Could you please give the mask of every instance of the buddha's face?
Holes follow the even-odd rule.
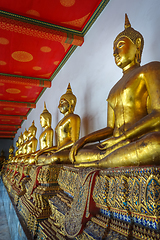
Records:
[[[28,132],[27,132],[23,134],[23,138],[25,142],[28,138]]]
[[[13,147],[10,147],[9,149],[9,153],[13,153],[14,150]]]
[[[41,115],[40,118],[40,123],[42,127],[43,128],[47,126],[47,122],[45,118]]]
[[[31,129],[29,127],[28,132],[28,137],[31,137],[32,133]]]
[[[31,137],[33,134],[33,132],[31,128],[29,128],[28,131],[28,137]]]
[[[134,64],[135,64],[135,61],[137,48],[136,44],[132,43],[130,39],[126,37],[120,37],[115,43],[114,41],[113,53],[113,57],[114,55],[116,65],[121,68],[124,69],[127,67],[128,68]]]
[[[20,136],[18,139],[19,144],[20,146],[23,142],[23,136]]]
[[[61,100],[60,98],[59,106],[58,107],[61,113],[64,114],[68,112],[69,112],[69,104],[67,100],[63,98]]]

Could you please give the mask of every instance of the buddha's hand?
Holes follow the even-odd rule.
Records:
[[[84,146],[85,142],[85,138],[84,137],[80,139],[76,142],[75,142],[70,151],[69,156],[70,161],[73,163],[75,162],[75,157],[77,154],[78,150],[82,148]]]
[[[37,164],[38,160],[38,154],[35,154],[33,160],[34,158],[34,163]]]
[[[118,137],[112,137],[108,139],[101,143],[98,147],[99,149],[104,150],[109,148],[118,144],[119,145],[120,143],[120,145],[122,144],[123,146],[125,140],[125,143],[129,143],[130,141],[125,138],[125,135],[122,135]]]

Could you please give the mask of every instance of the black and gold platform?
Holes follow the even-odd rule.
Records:
[[[90,168],[82,169],[75,168],[72,166],[65,166],[60,171],[58,182],[60,189],[56,195],[49,200],[52,212],[51,216],[39,224],[38,233],[38,239],[122,239],[151,239],[156,240],[160,239],[160,166],[154,166],[136,167],[116,168],[103,170],[89,169]]]
[[[121,240],[132,239],[149,239],[156,240],[160,239],[160,166],[129,167],[106,169],[82,168],[77,168],[72,165],[61,166],[57,164],[45,166],[33,166],[30,172],[30,176],[31,180],[26,183],[26,193],[20,197],[17,206],[12,202],[17,211],[34,239],[42,240],[43,239],[69,239],[84,240],[89,239],[96,240],[123,239]],[[9,176],[13,176],[13,172],[10,168],[3,177],[5,184]],[[14,199],[10,191],[10,187],[6,186],[9,195]]]
[[[18,205],[17,207],[19,212],[24,219],[29,230],[32,236],[32,237],[36,238],[37,233],[37,229],[40,222],[48,218],[51,214],[51,210],[49,205],[48,200],[49,199],[54,196],[59,189],[59,187],[57,181],[58,176],[61,165],[55,165],[57,166],[49,165],[47,166],[33,166],[31,170],[30,171],[30,176],[31,180],[27,182],[26,187],[26,193],[22,196],[19,199]]]

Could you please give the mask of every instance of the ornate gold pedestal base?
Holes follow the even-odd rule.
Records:
[[[61,165],[48,165],[44,166],[38,167],[34,166],[33,167],[30,172],[31,181],[28,182],[26,186],[26,194],[20,198],[18,205],[18,210],[19,212],[23,217],[25,221],[27,226],[33,237],[35,237],[37,233],[37,229],[40,222],[48,218],[51,214],[51,210],[49,205],[48,200],[49,199],[55,195],[59,189],[59,187],[57,181],[58,176]]]
[[[38,230],[38,240],[47,239],[60,239],[76,239],[81,240],[92,239],[125,239],[151,239],[156,240],[160,239],[160,167],[136,167],[118,168],[103,170],[97,170],[97,172],[92,169],[78,169],[71,166],[64,166],[59,175],[58,182],[60,187],[60,191],[53,198],[49,200],[52,212],[51,216],[47,220],[40,222]]]

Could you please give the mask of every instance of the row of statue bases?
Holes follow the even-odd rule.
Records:
[[[125,14],[125,30],[120,33],[114,41],[113,53],[116,65],[123,70],[123,76],[115,85],[111,90],[108,97],[108,112],[107,127],[87,135],[79,139],[80,127],[80,117],[74,113],[76,102],[76,97],[73,92],[69,83],[66,93],[61,96],[58,108],[64,116],[57,125],[55,131],[57,145],[53,146],[53,130],[51,127],[51,116],[44,103],[44,109],[40,116],[40,121],[41,125],[44,130],[39,137],[40,148],[37,152],[37,144],[36,133],[37,129],[33,121],[31,126],[20,135],[17,142],[18,149],[13,157],[13,147],[10,148],[10,152],[9,159],[4,169],[10,169],[16,165],[42,166],[56,164],[74,164],[75,167],[82,168],[90,167],[101,168],[109,168],[129,166],[159,165],[160,159],[160,66],[160,62],[152,62],[140,67],[141,58],[144,42],[143,36],[137,31],[132,28],[127,16]]]

